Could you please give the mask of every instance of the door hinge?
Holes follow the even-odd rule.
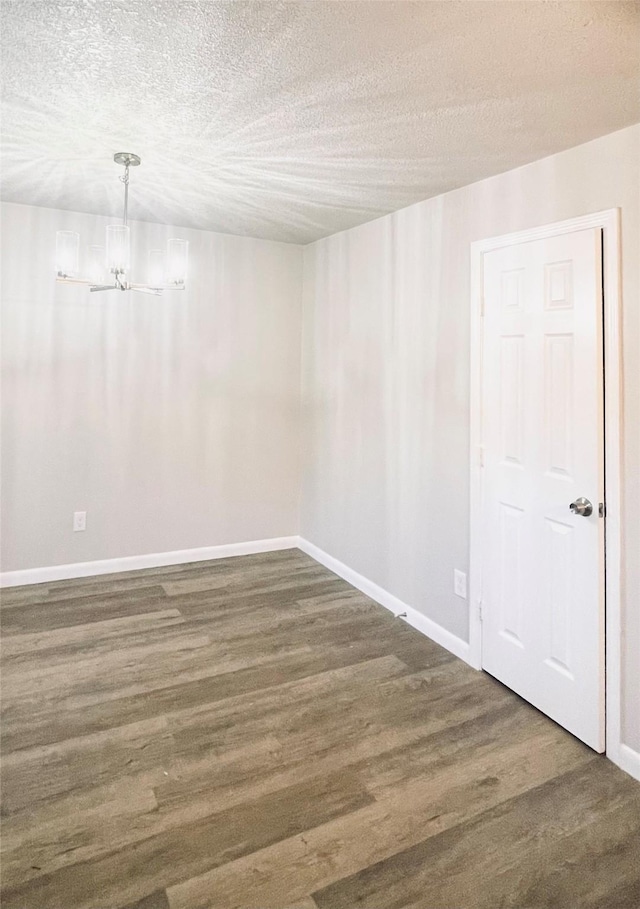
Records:
[[[484,468],[484,446],[482,445],[480,446],[479,447],[479,466],[480,468]]]
[[[478,601],[478,614],[480,622],[484,621],[483,620],[483,606],[482,601]]]
[[[606,517],[606,503],[600,501],[598,509],[599,517],[603,518]]]

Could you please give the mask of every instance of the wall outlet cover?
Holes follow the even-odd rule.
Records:
[[[86,530],[86,511],[80,511],[78,512],[74,512],[73,519],[73,532],[79,532]]]
[[[458,596],[465,599],[467,598],[467,574],[454,568],[454,593]]]

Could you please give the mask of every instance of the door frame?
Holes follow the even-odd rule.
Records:
[[[469,629],[470,663],[477,669],[482,669],[482,626],[480,617],[482,598],[482,388],[482,356],[483,258],[485,253],[529,241],[544,239],[588,228],[602,228],[603,245],[604,440],[606,503],[605,554],[605,664],[606,754],[616,763],[620,763],[621,739],[621,554],[622,400],[621,283],[620,209],[615,208],[546,225],[473,242],[471,248],[470,419],[470,550],[469,573]]]

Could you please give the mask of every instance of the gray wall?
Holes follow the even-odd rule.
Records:
[[[624,741],[640,750],[640,403],[639,208],[640,126],[635,126],[552,157],[413,206],[360,227],[323,239],[305,249],[303,324],[303,451],[301,533],[305,538],[462,638],[468,639],[468,604],[452,593],[453,568],[469,569],[469,345],[470,243],[476,240],[618,206],[622,209],[624,315],[624,559]]]
[[[299,398],[301,247],[142,223],[132,225],[139,280],[144,280],[148,248],[165,246],[167,236],[182,236],[190,241],[190,278],[187,291],[167,293],[162,297],[115,293],[90,295],[86,288],[60,285],[54,281],[55,230],[78,229],[83,243],[104,243],[104,227],[111,219],[7,203],[2,208],[2,324],[3,330],[2,423],[2,566],[5,571],[254,540],[298,533],[299,517]],[[87,532],[72,533],[73,511],[87,510]]]

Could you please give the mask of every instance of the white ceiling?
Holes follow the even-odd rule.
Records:
[[[7,200],[114,215],[120,213],[120,169],[110,161],[115,150],[141,154],[144,165],[132,172],[130,215],[171,224],[305,243],[455,187],[501,172],[640,120],[640,2],[519,2],[404,2],[281,0],[175,0],[2,0],[3,131],[2,191]]]

